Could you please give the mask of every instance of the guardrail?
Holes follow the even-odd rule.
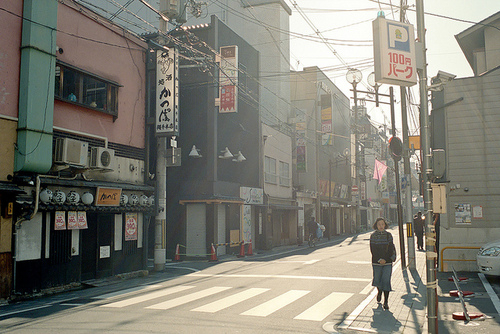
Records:
[[[449,247],[444,247],[440,252],[440,267],[442,272],[444,261],[453,262],[474,262],[477,260],[475,259],[470,259],[472,260],[464,259],[445,259],[444,256],[444,251],[450,249],[475,249],[479,250],[480,248],[481,247],[463,246],[447,246]]]

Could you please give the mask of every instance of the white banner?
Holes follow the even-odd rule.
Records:
[[[179,113],[178,64],[178,55],[175,47],[168,50],[157,50],[156,53],[156,136],[162,136],[179,135]]]

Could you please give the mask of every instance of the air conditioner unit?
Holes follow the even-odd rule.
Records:
[[[55,144],[54,157],[54,163],[59,164],[63,164],[81,167],[86,167],[88,160],[88,143],[86,142],[68,138],[56,138]]]
[[[112,170],[114,162],[114,150],[112,149],[100,147],[93,147],[91,150],[90,168],[99,168],[103,169]]]

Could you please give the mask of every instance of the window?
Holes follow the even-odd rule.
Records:
[[[280,161],[279,164],[279,185],[289,187],[290,185],[290,178],[289,167],[289,163],[284,162]]]
[[[276,159],[265,156],[265,182],[276,184],[277,184],[276,163]]]
[[[70,66],[59,63],[56,65],[55,92],[55,96],[60,99],[66,101],[104,112],[114,116],[118,116],[118,89],[119,85],[110,81],[101,78],[81,70],[76,69]]]

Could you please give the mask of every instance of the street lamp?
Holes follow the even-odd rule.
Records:
[[[373,72],[371,73],[370,73],[367,79],[367,81],[370,86],[374,88],[375,92],[375,97],[376,107],[379,107],[379,98],[378,89],[381,85],[376,82],[375,79],[375,73]]]
[[[360,220],[360,195],[359,197],[360,187],[358,173],[358,168],[359,164],[358,162],[359,158],[358,137],[358,124],[357,91],[356,87],[358,83],[360,83],[362,79],[362,74],[360,70],[354,69],[349,69],[346,75],[346,80],[353,86],[354,106],[355,119],[354,123],[354,133],[355,155],[355,184],[358,190],[358,193],[356,199],[356,225],[361,224]]]

